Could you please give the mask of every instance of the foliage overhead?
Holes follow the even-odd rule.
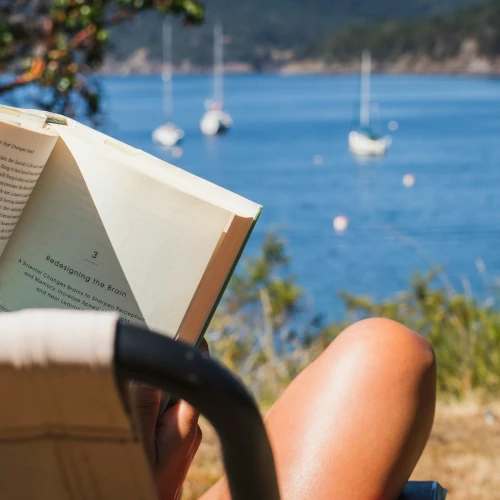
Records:
[[[0,0],[0,68],[8,68],[14,72],[14,76],[0,83],[0,95],[17,88],[31,84],[37,85],[40,91],[35,99],[35,106],[55,112],[74,114],[82,103],[88,115],[95,115],[99,110],[99,88],[92,76],[102,65],[109,41],[111,28],[144,11],[154,11],[158,15],[172,14],[182,17],[185,24],[198,24],[204,19],[204,9],[200,0]]]

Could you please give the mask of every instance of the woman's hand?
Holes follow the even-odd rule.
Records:
[[[178,403],[159,417],[159,413],[161,401],[161,392],[155,388],[134,384],[132,391],[132,400],[138,413],[142,433],[148,457],[154,473],[158,494],[160,500],[177,500],[180,496],[181,490],[191,464],[201,442],[202,432],[198,425],[199,413],[184,401]],[[209,351],[205,343],[202,349]]]

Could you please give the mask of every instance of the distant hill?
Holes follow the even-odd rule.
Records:
[[[451,72],[496,73],[500,71],[500,6],[500,0],[491,0],[477,5],[464,7],[452,13],[434,16],[423,20],[388,21],[379,23],[363,24],[353,24],[329,36],[320,38],[298,54],[299,58],[313,60],[322,60],[332,65],[338,63],[346,65],[359,57],[362,49],[369,49],[378,64],[379,69],[392,70],[409,70],[432,71],[433,68]]]
[[[208,14],[206,25],[199,27],[175,29],[175,63],[188,60],[195,65],[209,65],[211,61],[211,30],[214,20],[222,20],[226,35],[226,60],[249,63],[257,69],[267,68],[292,58],[295,52],[319,37],[336,31],[351,22],[381,21],[391,19],[413,19],[449,11],[466,4],[476,3],[480,0],[268,0],[206,0]],[[148,13],[114,30],[112,56],[119,60],[126,59],[138,49],[146,48],[150,59],[161,59],[161,17],[157,14]],[[326,54],[317,44],[310,54]]]

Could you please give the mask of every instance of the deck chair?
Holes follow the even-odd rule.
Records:
[[[160,335],[119,321],[115,313],[33,310],[0,315],[0,498],[7,500],[155,500],[155,492],[152,478],[135,421],[134,408],[128,403],[126,381],[133,380],[158,387],[192,404],[210,421],[219,436],[232,497],[236,500],[279,500],[279,493],[272,453],[262,420],[256,405],[243,386],[224,368],[193,348]],[[445,493],[436,483],[410,483],[402,496],[402,500],[443,500]]]

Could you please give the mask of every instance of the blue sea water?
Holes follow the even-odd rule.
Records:
[[[293,260],[290,268],[307,291],[310,306],[331,319],[342,316],[343,306],[336,293],[343,290],[382,300],[405,288],[413,271],[440,264],[456,290],[463,290],[464,281],[470,281],[473,293],[482,298],[500,270],[500,80],[487,78],[404,76],[373,76],[373,99],[380,107],[374,118],[380,132],[386,133],[390,119],[399,123],[390,153],[385,159],[361,162],[347,152],[347,138],[358,103],[359,79],[353,76],[320,76],[236,75],[225,78],[226,107],[234,119],[234,128],[228,135],[212,139],[202,137],[199,127],[204,101],[210,93],[210,79],[204,76],[180,76],[175,78],[175,122],[186,131],[182,157],[177,159],[151,142],[151,131],[162,122],[161,79],[155,76],[103,78],[107,117],[103,130],[120,139],[264,205],[264,210],[245,255],[255,254],[267,231],[277,230],[287,239]],[[333,232],[332,219],[340,214],[349,217],[349,228],[342,237]],[[417,179],[414,188],[404,188],[402,178],[410,172]],[[486,277],[478,273],[477,261],[485,262]],[[321,155],[325,161],[319,166],[313,163],[314,155]]]

